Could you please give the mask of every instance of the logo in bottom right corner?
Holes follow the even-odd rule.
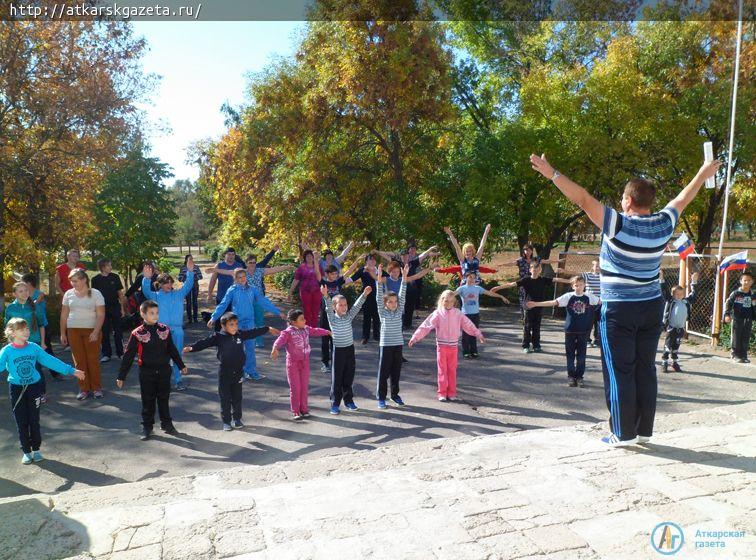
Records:
[[[684,535],[680,526],[671,522],[663,522],[654,527],[651,533],[651,544],[655,551],[664,555],[672,555],[676,553],[682,548],[684,541]]]

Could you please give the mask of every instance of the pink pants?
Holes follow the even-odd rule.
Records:
[[[287,377],[290,387],[290,397],[291,411],[296,414],[309,412],[308,402],[308,398],[310,371],[309,359],[301,360],[287,360],[286,365]]]
[[[456,380],[457,376],[458,350],[457,345],[453,346],[437,345],[438,388],[438,396],[448,398],[455,397],[457,393],[457,387]]]
[[[304,313],[307,325],[311,327],[318,327],[320,309],[322,298],[320,291],[302,291],[301,289],[299,293],[302,305],[302,309]]]

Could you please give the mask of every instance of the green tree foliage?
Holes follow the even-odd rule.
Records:
[[[93,223],[95,230],[87,246],[100,255],[110,258],[118,269],[135,268],[144,258],[157,258],[163,254],[163,247],[172,241],[177,217],[172,205],[171,194],[163,185],[163,181],[171,176],[166,165],[153,158],[145,156],[142,145],[135,145],[118,165],[109,172],[95,201]]]

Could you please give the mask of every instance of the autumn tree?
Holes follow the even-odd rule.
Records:
[[[88,236],[94,197],[108,163],[118,156],[125,141],[137,125],[137,114],[133,102],[141,96],[150,81],[144,78],[138,63],[144,46],[141,40],[134,39],[128,25],[116,22],[48,22],[44,23],[0,21],[0,193],[3,202],[0,212],[0,270],[5,272],[14,265],[37,271],[45,260],[49,271],[55,251],[77,244]]]

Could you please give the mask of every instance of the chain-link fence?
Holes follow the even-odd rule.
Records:
[[[718,269],[716,257],[712,255],[688,255],[686,263],[688,283],[692,274],[698,272],[699,276],[696,288],[696,299],[691,305],[691,310],[688,322],[688,332],[695,335],[711,339],[715,304],[715,292]]]

